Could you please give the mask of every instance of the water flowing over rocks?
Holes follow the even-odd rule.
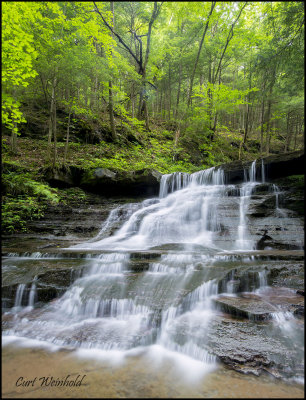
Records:
[[[268,373],[278,378],[301,380],[304,373],[303,355],[304,275],[303,267],[304,227],[298,205],[302,187],[294,187],[297,181],[288,175],[300,173],[300,155],[294,154],[268,160],[256,160],[246,167],[237,164],[229,169],[213,168],[192,174],[177,173],[160,176],[152,170],[144,170],[129,176],[123,185],[116,172],[99,169],[79,179],[79,184],[88,184],[87,188],[100,194],[111,193],[133,181],[130,193],[154,198],[112,199],[92,194],[92,204],[78,208],[66,206],[57,216],[55,209],[49,210],[48,221],[33,222],[31,236],[5,238],[3,249],[3,278],[2,282],[3,334],[41,340],[59,348],[115,351],[127,356],[132,349],[148,352],[159,349],[159,354],[179,354],[201,363],[208,372],[220,362],[239,372],[256,374]],[[287,172],[279,172],[281,162],[288,166]],[[295,204],[291,209],[287,197],[295,197]],[[143,188],[154,188],[152,193]]]

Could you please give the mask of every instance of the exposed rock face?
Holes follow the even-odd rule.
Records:
[[[220,360],[238,372],[251,373],[258,376],[264,371],[278,378],[293,375],[297,373],[302,376],[304,367],[303,362],[303,357],[300,350],[294,347],[293,343],[288,342],[284,343],[277,334],[277,328],[269,323],[257,323],[250,321],[237,320],[230,318],[220,316],[216,316],[212,322],[208,336],[209,340],[209,348],[211,348]],[[276,331],[273,339],[271,333],[271,332]],[[301,334],[303,328],[301,325]]]
[[[187,296],[196,290],[205,277],[205,282],[216,281],[217,293],[212,299],[213,317],[204,332],[200,330],[202,321],[191,329],[187,322],[180,325],[175,339],[178,345],[185,343],[192,333],[196,345],[207,350],[221,361],[237,371],[259,375],[265,371],[277,377],[303,376],[303,352],[290,335],[302,337],[304,308],[304,275],[300,252],[291,251],[291,256],[282,250],[302,249],[304,233],[298,205],[302,200],[302,186],[297,188],[295,181],[277,181],[278,191],[271,190],[271,185],[266,183],[256,185],[250,197],[246,215],[248,235],[255,242],[266,235],[262,252],[254,258],[239,254],[220,254],[217,249],[206,248],[200,245],[190,247],[190,251],[211,256],[211,265],[192,261],[190,266],[195,276],[186,286],[177,288],[171,284],[164,290],[165,298],[154,296],[150,291],[138,292],[138,300],[151,296],[150,304],[153,314],[154,329],[160,328],[162,311],[173,305],[181,307],[180,311],[188,314],[193,296]],[[63,240],[86,238],[100,232],[101,237],[112,235],[141,204],[136,202],[126,207],[127,198],[114,200],[104,196],[116,193],[149,196],[149,188],[158,193],[160,174],[155,171],[146,169],[128,174],[120,174],[106,169],[99,168],[88,172],[75,171],[53,175],[54,183],[62,181],[69,185],[78,185],[100,194],[90,195],[87,204],[72,204],[51,208],[47,212],[44,220],[31,223],[36,251],[46,252],[48,259],[42,256],[26,260],[7,259],[3,276],[3,298],[4,308],[13,307],[20,285],[24,285],[21,306],[26,307],[29,303],[32,285],[36,285],[35,307],[29,314],[29,318],[37,318],[43,304],[57,298],[79,277],[87,273],[92,266],[93,253],[74,254],[72,250],[62,251],[58,258],[54,247],[67,245]],[[127,291],[129,298],[135,298],[137,282],[144,288],[143,274],[149,269],[151,263],[160,264],[165,253],[177,254],[189,250],[179,242],[152,247],[149,251],[131,251],[124,273],[124,279],[131,284]],[[215,241],[222,248],[236,240],[240,201],[240,185],[228,190],[228,196],[223,197],[218,216],[222,229],[211,233],[215,236]],[[270,163],[280,168],[281,162],[289,163],[288,171],[281,175],[301,173],[299,162],[294,166],[290,163],[300,157],[290,158],[282,161],[276,156]],[[15,248],[4,251],[20,251],[25,242],[20,243],[20,236],[4,244]],[[114,222],[101,226],[116,207]],[[77,341],[84,334],[90,336],[90,332],[72,332]],[[6,316],[3,321],[4,327],[10,327],[11,320]],[[281,329],[287,329],[286,317],[290,319],[290,328],[284,335]],[[269,258],[266,247],[272,249],[275,258]],[[233,167],[233,178],[242,171]],[[168,279],[161,273],[160,286]],[[171,266],[175,268],[180,265],[179,259]],[[276,318],[283,318],[282,323],[275,324]],[[293,207],[288,199],[295,199]],[[42,242],[43,233],[48,241]],[[271,173],[275,178],[279,171]],[[173,272],[170,281],[177,275]],[[278,255],[275,249],[281,249]],[[135,221],[136,225],[142,221]]]
[[[95,192],[104,195],[131,195],[152,197],[159,194],[159,182],[162,175],[157,171],[150,169],[145,169],[126,173],[118,172],[115,173],[109,170],[99,168],[92,171],[86,171],[83,175],[80,184],[81,187],[86,190]]]
[[[134,171],[125,172],[119,171],[115,172],[105,168],[98,168],[90,170],[86,170],[76,167],[70,167],[53,170],[49,168],[42,171],[46,180],[50,185],[62,188],[67,187],[78,186],[87,191],[106,196],[141,196],[152,197],[158,195],[159,191],[159,184],[162,174],[155,170],[151,169],[145,169]]]
[[[292,175],[304,174],[305,170],[305,159],[304,150],[300,151],[277,155],[268,156],[257,160],[256,167],[256,175],[261,176],[262,161],[265,168],[265,175],[271,180],[272,180]],[[244,181],[244,170],[250,168],[251,162],[236,161],[229,163],[220,165],[218,168],[222,168],[225,172],[227,183],[239,183]]]
[[[125,196],[141,196],[150,197],[158,195],[159,191],[159,184],[162,174],[155,170],[151,169],[144,169],[136,171],[114,171],[104,168],[98,168],[90,170],[85,170],[76,166],[72,166],[65,168],[61,168],[54,170],[48,168],[41,171],[47,182],[56,187],[65,187],[78,186],[88,191],[107,196],[112,196],[116,195]],[[261,176],[262,172],[262,163],[264,166],[265,174],[269,181],[293,175],[304,174],[305,164],[305,158],[304,151],[300,151],[290,153],[270,156],[257,160],[256,167],[256,176]],[[249,169],[251,162],[236,161],[216,167],[221,168],[225,171],[226,183],[240,183],[244,181],[245,169]],[[297,202],[294,206],[300,211],[303,209],[300,198],[296,199],[289,199],[288,203]]]

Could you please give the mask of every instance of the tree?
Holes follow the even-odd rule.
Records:
[[[149,125],[148,112],[147,108],[146,95],[146,77],[147,67],[149,59],[151,41],[152,29],[153,25],[158,16],[163,2],[158,6],[158,2],[154,2],[153,10],[149,21],[148,26],[147,33],[142,35],[138,35],[134,30],[132,33],[139,44],[139,54],[132,50],[131,46],[128,46],[121,36],[115,31],[111,25],[106,19],[103,14],[99,9],[96,3],[94,2],[96,12],[100,15],[104,23],[118,40],[120,44],[122,44],[124,48],[132,57],[136,62],[138,69],[138,73],[141,77],[141,87],[138,110],[138,118],[144,117],[146,125],[147,130],[150,130]],[[147,39],[145,55],[143,53],[143,46],[142,39],[145,35]]]
[[[2,114],[3,122],[11,132],[11,149],[15,154],[17,150],[16,138],[18,133],[18,124],[26,121],[20,108],[21,103],[18,99],[18,89],[29,85],[31,79],[38,74],[33,67],[33,63],[38,54],[35,49],[33,36],[29,31],[29,22],[34,20],[38,13],[38,8],[36,3],[2,2],[2,17],[3,23],[2,28]]]

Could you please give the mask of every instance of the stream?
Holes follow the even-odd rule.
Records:
[[[66,367],[87,371],[93,368],[92,377],[87,373],[93,396],[128,397],[138,396],[151,397],[253,397],[252,385],[267,389],[257,389],[258,396],[290,397],[290,393],[303,398],[304,372],[304,297],[297,291],[303,288],[303,224],[281,205],[281,192],[275,184],[268,183],[268,172],[254,161],[250,169],[245,171],[245,182],[239,185],[227,184],[224,171],[214,168],[192,174],[178,173],[162,175],[159,197],[120,206],[112,210],[95,237],[73,246],[40,252],[12,252],[4,254],[2,262],[3,288],[3,349],[7,367],[5,389],[11,398],[25,392],[13,392],[7,382],[12,379],[12,363],[17,361],[37,374],[45,352],[50,353],[50,368],[58,362],[57,376],[64,376]],[[269,201],[269,212],[262,218],[252,219],[252,213],[258,205],[262,206],[262,199]],[[258,249],[258,242],[266,232],[284,246],[278,250],[269,239]],[[104,377],[103,391],[99,392],[94,376],[99,379],[100,368]],[[108,232],[120,219],[122,224],[111,236]],[[151,381],[151,386],[142,392],[138,387]],[[236,378],[239,390],[229,388]],[[114,386],[117,378],[126,391]],[[229,389],[219,389],[222,381]]]

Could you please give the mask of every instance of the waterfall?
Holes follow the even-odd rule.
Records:
[[[29,299],[28,304],[29,307],[33,307],[34,305],[35,298],[36,294],[36,284],[37,276],[35,276],[33,281],[31,287],[29,295]]]
[[[186,187],[188,184],[190,180],[190,175],[186,173],[178,172],[176,172],[172,174],[166,174],[162,176],[160,184],[160,188],[159,197],[162,198],[166,197],[168,194]]]
[[[224,170],[212,168],[197,172],[190,175],[185,173],[177,173],[165,175],[161,179],[159,200],[143,202],[137,210],[132,213],[130,217],[112,236],[99,240],[101,235],[86,243],[86,249],[105,249],[110,248],[118,250],[135,249],[145,249],[171,243],[196,244],[216,248],[214,238],[222,229],[219,214],[219,205],[222,198],[227,197],[227,187],[224,183]],[[104,225],[102,231],[106,229],[116,212],[113,210]],[[75,246],[75,248],[84,248],[85,243]]]
[[[262,158],[261,163],[261,171],[262,183],[265,183],[265,168],[264,163]]]
[[[22,306],[22,302],[24,291],[26,287],[26,285],[24,284],[19,284],[16,291],[15,302],[14,307],[19,308]]]
[[[197,369],[202,365],[205,371],[209,371],[216,366],[215,346],[209,342],[217,331],[221,313],[217,305],[222,296],[238,303],[241,290],[250,290],[255,302],[260,296],[264,301],[264,294],[270,290],[267,281],[268,271],[257,269],[248,271],[256,261],[254,256],[242,255],[235,250],[253,250],[256,238],[247,214],[258,200],[251,197],[256,186],[256,160],[244,172],[245,181],[239,185],[227,185],[224,171],[219,168],[212,168],[191,174],[181,172],[163,175],[160,184],[159,197],[117,207],[111,211],[97,236],[90,240],[72,247],[70,251],[78,256],[74,260],[81,271],[63,294],[41,308],[38,313],[33,312],[37,290],[38,275],[32,280],[28,298],[28,307],[20,309],[24,300],[26,284],[19,284],[16,291],[15,306],[11,309],[15,319],[7,334],[44,341],[53,345],[87,350],[109,352],[112,358],[113,350],[125,356],[136,350],[147,354],[156,349],[166,357],[177,357],[177,362],[187,370],[189,365],[187,359],[194,361]],[[272,309],[273,330],[284,324],[290,331],[294,315],[284,314],[276,307]],[[47,257],[62,262],[57,254],[42,254],[38,252],[23,258],[24,263],[46,262]],[[279,189],[274,185],[269,196],[275,195],[276,212],[279,210]],[[262,162],[261,181],[265,182],[265,170]],[[227,326],[232,321],[228,319],[221,330]],[[24,315],[28,312],[33,314],[28,318]]]
[[[245,181],[242,185],[240,189],[239,219],[239,223],[237,233],[236,245],[236,249],[241,250],[252,250],[254,247],[254,241],[250,240],[248,233],[248,223],[247,219],[246,214],[248,210],[251,197],[254,188],[256,184],[256,160],[251,164],[248,175],[246,171],[244,177],[249,176],[249,181]]]

